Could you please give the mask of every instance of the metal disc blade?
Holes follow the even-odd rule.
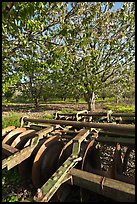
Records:
[[[101,168],[101,162],[99,154],[99,149],[97,149],[95,145],[97,144],[93,141],[91,141],[87,146],[87,147],[84,154],[82,162],[82,167],[81,169],[88,172],[95,173],[96,170],[100,170]],[[80,188],[80,192],[81,202],[90,202],[92,197],[92,201],[93,200],[93,196],[95,196],[95,194],[91,192],[92,190],[91,188],[91,191],[90,191],[86,189],[82,188]]]
[[[6,135],[2,142],[3,143],[5,143],[11,145],[11,144],[16,137],[21,133],[27,130],[25,129],[27,128],[17,128],[11,131],[11,132]]]
[[[22,177],[26,179],[29,178],[31,178],[32,170],[33,162],[35,158],[37,152],[46,139],[46,138],[43,139],[39,141],[39,142],[31,154],[31,156],[27,159],[19,164],[18,167],[19,173],[21,176]],[[28,142],[30,140],[29,138]]]
[[[62,149],[64,145],[64,144],[60,138],[56,136],[54,136],[49,138],[41,145],[41,146],[36,155],[33,163],[32,172],[32,181],[35,187],[41,187],[50,177],[56,170],[57,168],[57,164],[58,158]]]
[[[21,150],[29,139],[33,137],[34,137],[34,136],[36,132],[35,130],[25,130],[27,131],[23,132],[16,137],[14,141],[13,141],[11,145],[12,147],[16,147],[16,148]]]
[[[58,167],[62,165],[65,161],[65,160],[71,155],[72,151],[73,144],[71,139],[67,144],[66,143],[62,150],[59,156],[58,162],[57,165]]]
[[[2,130],[2,137],[6,136],[7,133],[8,135],[8,133],[16,128],[15,126],[10,126],[8,127],[7,127],[3,129]]]

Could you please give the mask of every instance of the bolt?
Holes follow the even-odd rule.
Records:
[[[59,178],[56,176],[52,179],[55,181]]]
[[[60,174],[62,174],[62,171],[57,172]]]

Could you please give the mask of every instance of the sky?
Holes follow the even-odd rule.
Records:
[[[116,10],[120,8],[121,6],[122,8],[123,2],[115,2],[115,4],[113,10]],[[71,10],[71,6],[69,2],[68,7],[68,11],[70,11]]]
[[[122,8],[123,2],[115,2],[115,6],[114,6],[113,10],[116,10],[120,8],[121,6]]]

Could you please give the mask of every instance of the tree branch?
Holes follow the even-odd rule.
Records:
[[[3,14],[5,12],[7,15],[9,13],[14,5],[15,2],[7,2],[7,4],[6,6],[2,11]]]

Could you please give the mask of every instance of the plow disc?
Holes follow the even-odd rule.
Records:
[[[40,187],[45,183],[56,170],[57,168],[57,163],[59,155],[64,145],[60,138],[55,136],[50,138],[49,138],[43,142],[43,143],[37,153],[34,160],[32,168],[32,181],[35,187],[39,188]]]
[[[7,127],[3,129],[2,130],[2,137],[3,137],[11,131],[15,129],[17,127],[13,126],[8,126],[10,127]]]
[[[23,132],[26,131],[26,128],[17,128],[13,130],[6,135],[2,142],[6,144],[12,145],[11,144],[18,135]]]

